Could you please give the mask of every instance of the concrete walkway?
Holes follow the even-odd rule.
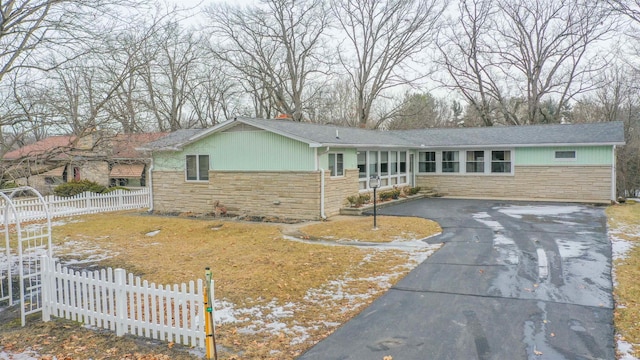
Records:
[[[440,222],[444,234],[428,240],[445,244],[438,252],[430,257],[363,312],[304,354],[298,359],[381,359],[385,356],[402,359],[615,359],[611,270],[611,247],[606,234],[606,221],[603,208],[564,204],[534,204],[444,199],[422,199],[383,209],[380,214],[424,217]]]

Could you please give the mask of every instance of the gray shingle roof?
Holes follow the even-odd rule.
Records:
[[[394,133],[417,146],[424,145],[430,147],[461,147],[484,146],[542,146],[586,144],[624,144],[624,130],[622,122],[605,122],[603,123],[575,124],[570,125],[566,124],[518,126],[468,128],[456,128],[428,129],[397,131]]]
[[[295,122],[287,120],[242,119],[245,123],[275,132],[279,134],[295,138],[310,143],[325,145],[351,147],[355,145],[362,147],[371,146],[383,147],[388,146],[406,146],[409,144],[403,139],[390,132],[340,126],[308,123]]]
[[[216,131],[220,131],[240,123],[259,128],[317,146],[368,147],[401,147],[412,148],[431,147],[435,148],[454,147],[480,147],[497,146],[508,147],[527,146],[594,145],[598,144],[609,145],[624,143],[623,122],[616,122],[564,125],[545,125],[471,128],[436,128],[395,131],[382,131],[298,122],[283,120],[272,120],[240,118],[205,130],[189,129],[180,130],[155,142],[147,144],[144,148],[149,150],[176,149]]]
[[[188,143],[190,138],[204,131],[206,131],[202,129],[182,129],[175,131],[164,137],[156,141],[150,142],[136,149],[143,150],[152,150],[174,149],[179,147],[184,144]]]

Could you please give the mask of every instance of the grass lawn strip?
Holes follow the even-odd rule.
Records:
[[[637,279],[640,278],[640,242],[640,203],[628,203],[609,207],[606,212],[608,217],[609,237],[612,243],[614,272],[614,297],[616,304],[614,315],[619,358],[624,359],[632,359],[640,357],[640,284]]]
[[[80,221],[73,221],[54,228],[55,255],[74,267],[87,267],[89,256],[97,266],[121,267],[149,281],[164,284],[179,283],[201,278],[205,266],[212,266],[216,287],[216,309],[218,344],[222,346],[221,359],[243,359],[258,358],[291,359],[332,332],[336,327],[351,318],[403,276],[420,261],[434,251],[435,247],[429,246],[409,252],[405,251],[298,243],[284,240],[279,226],[255,223],[198,220],[181,218],[149,216],[132,213],[82,216]],[[413,219],[402,226],[410,240],[427,237],[441,231],[436,223]],[[364,226],[359,240],[370,241],[381,233],[371,229],[371,218],[358,218],[348,221],[353,226]],[[314,227],[335,227],[327,236],[338,239],[351,238],[353,234],[340,234],[341,227],[329,221]],[[391,226],[385,217],[380,217],[379,227]],[[386,241],[399,240],[394,235]],[[396,218],[404,221],[410,218]]]

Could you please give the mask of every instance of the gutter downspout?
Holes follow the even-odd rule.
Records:
[[[617,199],[616,195],[617,191],[617,166],[616,145],[613,145],[612,152],[612,160],[611,189],[611,201],[615,203]]]
[[[153,183],[152,172],[154,168],[153,156],[151,159],[150,165],[148,170],[149,176],[148,175],[149,182],[148,180],[149,194],[150,204],[148,212],[153,212],[154,208],[153,195]]]
[[[329,152],[330,148],[327,146],[325,151],[318,153],[317,148],[315,148],[316,156],[316,169],[320,171],[321,178],[320,199],[320,215],[321,219],[326,220],[327,218],[325,211],[325,172],[323,168],[319,168],[319,156],[323,155]]]
[[[322,220],[326,220],[327,218],[325,212],[325,173],[324,169],[320,168],[321,174],[321,179],[320,200],[320,215]]]

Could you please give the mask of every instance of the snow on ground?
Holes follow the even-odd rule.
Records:
[[[527,206],[517,205],[513,205],[499,209],[499,211],[509,216],[520,219],[525,215],[538,216],[556,216],[569,214],[582,211],[585,207],[581,206],[574,206],[552,205],[531,205]]]
[[[236,308],[234,304],[221,300],[217,300],[214,314],[216,323],[220,324],[231,323],[241,324],[240,333],[255,334],[261,333],[271,335],[277,335],[283,333],[293,338],[290,344],[299,344],[305,342],[309,337],[312,330],[335,328],[341,324],[322,321],[310,324],[301,324],[294,322],[291,327],[286,321],[294,317],[295,311],[303,306],[320,306],[338,301],[346,301],[347,305],[342,307],[344,312],[354,309],[369,300],[377,293],[372,285],[370,292],[355,294],[348,291],[351,283],[358,281],[366,281],[383,288],[390,288],[392,279],[406,269],[412,269],[436,251],[441,245],[432,245],[422,241],[413,241],[399,242],[368,244],[366,246],[377,247],[381,251],[388,249],[400,249],[408,252],[408,260],[405,265],[388,274],[374,277],[357,279],[346,277],[329,281],[320,287],[307,290],[305,297],[306,305],[291,303],[280,306],[274,301],[249,308]],[[350,246],[343,243],[342,246]],[[365,258],[365,262],[369,260]]]
[[[421,239],[410,241],[394,241],[387,243],[340,242],[327,242],[327,245],[338,246],[358,246],[379,251],[392,250],[400,250],[407,253],[407,262],[390,273],[384,275],[362,279],[356,279],[345,276],[328,282],[318,288],[308,290],[305,297],[306,306],[320,306],[338,301],[347,300],[347,304],[342,311],[349,311],[359,306],[372,298],[378,291],[370,290],[365,293],[355,294],[348,291],[350,284],[356,281],[366,281],[376,285],[369,288],[390,288],[392,280],[404,271],[412,269],[437,250],[442,244],[431,245]],[[289,303],[278,306],[275,300],[249,308],[236,308],[235,304],[226,301],[222,299],[214,299],[215,305],[214,315],[216,324],[236,323],[241,326],[238,332],[250,334],[260,334],[276,335],[283,333],[292,338],[291,344],[299,344],[305,342],[313,330],[334,328],[340,325],[339,323],[320,321],[310,324],[291,323],[289,320],[294,317],[296,310],[300,308],[301,304]],[[67,241],[64,245],[53,247],[54,254],[64,253],[65,259],[62,266],[84,265],[99,261],[116,255],[101,248],[89,246],[83,241]],[[40,358],[39,354],[29,351],[19,354],[13,354],[0,350],[0,360],[36,360]],[[1,252],[0,257],[0,263],[6,262]],[[286,237],[290,240],[307,242],[304,240]],[[370,257],[366,257],[363,261],[370,261]]]
[[[625,234],[640,238],[640,223],[633,226],[624,226],[616,228],[608,228],[608,236],[612,245],[612,257],[614,261],[620,259],[626,258],[629,251],[633,248],[633,244],[620,236],[621,234]],[[639,360],[633,354],[633,345],[625,341],[621,336],[616,335],[617,350],[620,355],[617,360]],[[616,271],[615,266],[612,269],[612,274],[614,286],[617,286],[616,277]]]

